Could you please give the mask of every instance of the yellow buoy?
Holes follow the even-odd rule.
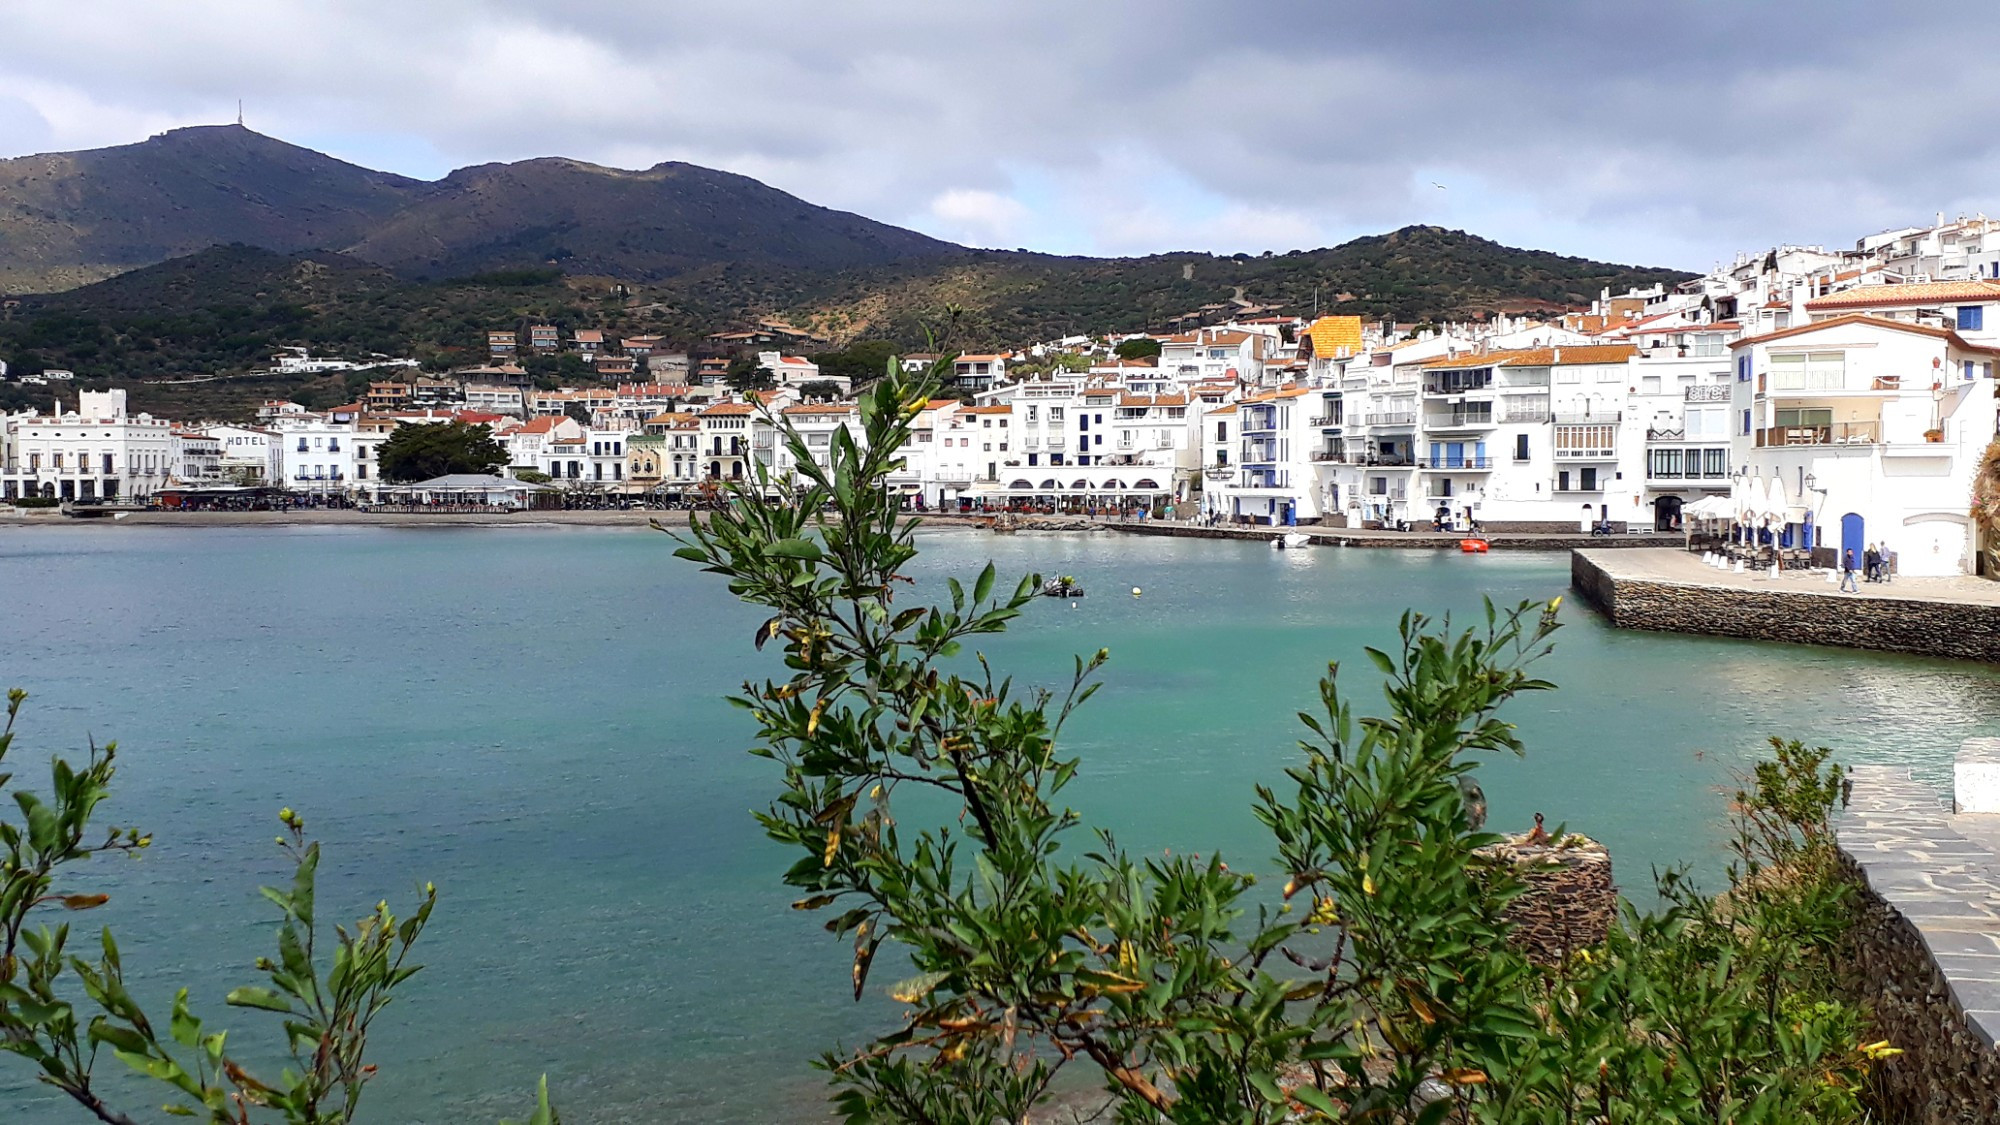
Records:
[[[1131,591],[1132,596],[1139,597],[1142,595],[1142,591],[1140,587],[1134,586]]]

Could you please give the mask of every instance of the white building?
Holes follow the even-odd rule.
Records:
[[[285,490],[320,495],[345,495],[356,478],[357,425],[353,420],[337,421],[314,416],[279,419],[275,434],[281,466],[278,482]]]
[[[1775,478],[1795,503],[1782,534],[1796,542],[1860,555],[1869,544],[1880,544],[1895,555],[1900,574],[1943,575],[1972,572],[1977,543],[1968,518],[1973,477],[1995,433],[1994,363],[2000,348],[1971,342],[1952,329],[1852,313],[1744,339],[1734,344],[1733,447],[1740,474],[1765,486]]]
[[[234,483],[245,485],[275,484],[282,476],[282,459],[279,448],[280,437],[274,430],[228,425],[213,425],[206,428],[208,433],[219,440],[222,446],[222,471],[225,478]]]
[[[13,462],[0,486],[7,498],[34,496],[64,500],[143,499],[173,479],[175,446],[171,423],[148,414],[128,415],[124,389],[79,392],[77,409],[63,413],[18,415],[7,422],[13,431]]]

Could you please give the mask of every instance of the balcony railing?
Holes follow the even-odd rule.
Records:
[[[1876,421],[1862,421],[1813,426],[1781,426],[1759,429],[1756,433],[1756,444],[1760,447],[1868,444],[1878,444],[1880,440],[1880,423]]]
[[[1311,458],[1313,462],[1347,463],[1348,457],[1343,451],[1324,450],[1312,451]]]
[[[1621,420],[1622,412],[1616,411],[1594,413],[1589,412],[1579,413],[1557,413],[1552,416],[1552,421],[1557,424],[1615,424]]]
[[[1424,423],[1427,428],[1446,429],[1489,427],[1497,424],[1491,411],[1469,411],[1429,414],[1425,416]]]
[[[1376,499],[1394,502],[1404,502],[1407,498],[1407,489],[1402,487],[1378,491],[1371,490],[1367,495]]]
[[[1590,493],[1601,493],[1605,491],[1605,482],[1601,480],[1589,483],[1575,481],[1565,484],[1559,480],[1553,490],[1556,494]]]
[[[1404,468],[1411,467],[1414,463],[1412,458],[1408,456],[1390,454],[1373,453],[1357,456],[1355,463],[1373,467],[1383,467]]]
[[[1310,419],[1309,425],[1313,427],[1326,428],[1343,426],[1343,419],[1332,415],[1323,415]]]
[[[1443,457],[1418,459],[1418,467],[1433,470],[1485,470],[1493,468],[1493,459],[1485,456],[1447,456]]]
[[[1664,429],[1648,428],[1646,436],[1647,441],[1678,442],[1686,440],[1684,429]]]
[[[1412,425],[1416,422],[1416,414],[1412,411],[1370,413],[1365,415],[1365,424],[1373,426],[1389,426]]]

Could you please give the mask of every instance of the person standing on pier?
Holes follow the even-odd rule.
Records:
[[[1842,574],[1839,587],[1840,592],[1852,592],[1859,593],[1858,583],[1856,575],[1857,567],[1855,553],[1852,549],[1847,549],[1844,554],[1842,566]]]
[[[1881,554],[1876,545],[1871,542],[1866,548],[1863,555],[1864,573],[1865,579],[1872,583],[1880,580]]]

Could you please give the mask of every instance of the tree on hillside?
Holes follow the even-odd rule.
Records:
[[[831,380],[822,379],[809,381],[798,385],[796,389],[801,398],[808,401],[833,401],[843,396],[840,384]]]
[[[901,349],[890,340],[866,340],[856,342],[843,349],[813,354],[808,357],[825,375],[844,376],[857,386],[882,374],[889,360],[898,355]]]
[[[378,449],[378,464],[383,480],[399,483],[420,481],[454,473],[490,473],[508,462],[508,452],[493,438],[489,426],[459,422],[408,424],[397,427]]]
[[[769,369],[762,367],[755,356],[740,356],[731,362],[725,375],[725,384],[735,391],[740,392],[771,389],[776,383]]]
[[[1135,338],[1123,341],[1114,348],[1115,355],[1122,359],[1156,358],[1161,354],[1162,348],[1160,341],[1152,338]]]

